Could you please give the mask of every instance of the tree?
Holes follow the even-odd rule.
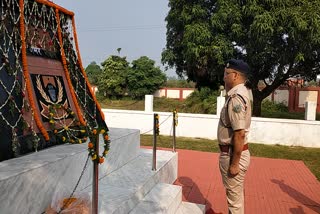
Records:
[[[129,64],[126,59],[126,57],[123,57],[112,55],[100,64],[103,66],[102,73],[102,75],[101,75],[97,85],[98,85],[98,91],[108,97],[116,97],[118,98],[123,96],[126,92],[127,87],[126,82],[126,76],[129,68]]]
[[[132,62],[131,68],[128,61],[127,63],[126,57],[112,55],[108,58],[101,64],[103,68],[97,84],[99,92],[103,94],[108,97],[112,97],[119,98],[129,95],[135,98],[142,98],[146,94],[152,94],[163,85],[166,80],[166,75],[161,71],[159,67],[155,67],[155,61],[148,58],[149,57],[144,56]]]
[[[251,81],[253,96],[253,115],[261,116],[261,101],[289,78],[299,74],[307,80],[314,79],[320,72],[320,18],[318,10],[320,4],[320,0],[273,0],[260,0],[256,1],[250,0],[245,1],[241,0],[169,0],[170,10],[166,18],[167,24],[167,41],[166,48],[162,54],[162,62],[168,64],[169,67],[175,67],[179,76],[186,74],[189,79],[196,82],[198,88],[208,86],[215,88],[222,83],[222,79],[224,63],[228,58],[237,58],[244,59],[251,66],[252,74]],[[263,90],[259,91],[257,86],[260,80],[265,82],[266,86]]]
[[[100,76],[102,71],[101,67],[97,64],[96,63],[94,60],[93,62],[92,62],[87,66],[85,70],[88,77],[90,83],[96,85],[97,85],[99,79],[99,75]]]
[[[155,61],[150,59],[145,56],[143,56],[138,59],[132,61],[132,66],[129,70],[127,76],[128,94],[133,97],[137,98],[141,98],[147,94],[153,94],[157,90],[165,83],[166,79],[166,75],[161,71],[159,67],[155,67]]]

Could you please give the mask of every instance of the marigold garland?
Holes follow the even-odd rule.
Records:
[[[60,10],[56,9],[56,13],[57,27],[58,37],[60,45],[60,50],[61,54],[62,62],[66,77],[68,85],[70,89],[72,99],[75,105],[76,110],[78,115],[79,115],[79,120],[82,125],[86,125],[86,123],[83,118],[82,115],[81,111],[79,107],[77,99],[75,95],[75,91],[74,91],[67,66],[66,58],[63,46],[62,35],[61,27],[60,24],[60,20],[59,11]]]
[[[94,129],[91,131],[90,141],[91,140],[88,144],[88,148],[89,154],[91,157],[92,161],[95,161],[101,164],[104,162],[104,157],[108,154],[110,142],[108,132],[103,129],[100,130]],[[96,145],[95,146],[99,134],[102,134],[104,139],[104,151],[102,152],[102,156],[97,154],[95,149]]]
[[[177,128],[178,124],[178,113],[176,109],[173,110],[174,120],[174,124]]]
[[[56,136],[56,137],[60,138],[63,142],[68,143],[76,143],[81,144],[81,143],[86,141],[87,137],[87,134],[86,127],[82,127],[78,125],[77,129],[71,128],[71,126],[74,127],[74,122],[78,122],[75,114],[72,110],[71,108],[65,108],[64,106],[57,104],[59,105],[50,105],[49,110],[49,114],[48,116],[49,122],[51,129]],[[55,121],[54,117],[56,109],[61,109],[68,113],[74,120],[73,122],[68,125],[64,125],[60,130],[57,129],[55,125]],[[68,138],[64,137],[65,134]],[[65,133],[64,135],[61,133]]]
[[[82,66],[82,62],[80,54],[77,36],[75,22],[74,16],[72,16],[72,24],[74,36],[75,45],[76,47],[76,51],[78,56],[79,66],[80,64],[80,69],[84,77],[86,84],[89,89],[91,95],[100,113],[102,120],[105,120],[104,115],[101,109],[101,107],[96,98],[92,90],[91,84],[90,83],[85,72],[83,67]]]
[[[34,119],[37,126],[47,142],[49,139],[49,137],[48,133],[42,124],[36,108],[34,100],[32,96],[32,92],[28,69],[26,50],[25,32],[24,19],[24,0],[20,0],[19,2],[20,12],[20,28],[21,44],[22,48],[21,53],[22,57],[23,73],[26,85],[26,87],[31,108],[34,113]]]

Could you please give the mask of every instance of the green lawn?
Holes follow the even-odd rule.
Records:
[[[258,144],[250,143],[250,151],[252,156],[274,158],[278,159],[299,160],[303,161],[313,174],[320,180],[320,148],[293,147],[277,145],[270,145]],[[176,139],[176,149],[182,149],[193,150],[209,152],[219,152],[218,145],[216,140],[201,139],[195,138],[188,138],[180,137]],[[172,148],[172,137],[168,136],[158,136],[157,147]],[[141,135],[141,146],[152,146],[153,139],[153,135]]]
[[[191,112],[205,113],[203,109],[196,109],[202,107],[196,106],[191,107],[186,105],[186,100],[180,101],[176,99],[162,98],[156,98],[155,96],[154,101],[153,110],[159,112],[172,112],[174,108],[177,109],[178,113],[193,113]],[[99,96],[99,101],[102,108],[114,109],[129,110],[134,110],[143,111],[145,106],[144,100],[133,100],[127,99],[117,100],[103,99]],[[278,118],[295,119],[299,119],[304,120],[304,112],[292,112],[282,111],[275,109],[270,109],[270,104],[264,104],[267,106],[262,106],[262,112],[261,117],[270,118]],[[320,112],[316,116],[316,120],[320,121]]]
[[[145,101],[143,100],[105,100],[101,102],[100,103],[101,107],[104,108],[112,109],[131,110],[144,111],[145,105]],[[179,112],[185,108],[185,103],[176,99],[160,98],[154,98],[154,102],[153,109],[154,111],[163,112],[172,112],[174,108],[175,109],[178,109]]]

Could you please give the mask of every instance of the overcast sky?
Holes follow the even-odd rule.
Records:
[[[83,65],[85,68],[90,62],[95,61],[99,64],[111,55],[118,55],[117,48],[121,48],[121,56],[126,56],[129,62],[142,56],[147,56],[155,61],[157,66],[164,70],[161,64],[161,53],[166,44],[166,25],[165,18],[168,12],[168,0],[76,0],[53,0],[53,2],[75,13],[75,18],[79,44]],[[172,70],[167,72],[167,76],[174,76],[175,72]]]

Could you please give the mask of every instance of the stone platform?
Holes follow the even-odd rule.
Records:
[[[195,213],[204,213],[204,206],[181,202],[181,186],[170,185],[177,179],[178,154],[168,151],[157,150],[157,170],[152,172],[152,151],[148,149],[140,149],[140,130],[111,128],[109,133],[111,141],[110,150],[105,162],[99,166],[99,213]],[[42,213],[50,204],[56,192],[64,193],[63,197],[68,197],[76,184],[85,164],[88,153],[86,144],[69,145],[69,144],[54,147],[11,160],[0,162],[0,206],[1,214],[8,214],[17,213],[21,214]],[[80,192],[91,195],[92,185],[92,161],[90,160],[78,186],[76,194]]]

